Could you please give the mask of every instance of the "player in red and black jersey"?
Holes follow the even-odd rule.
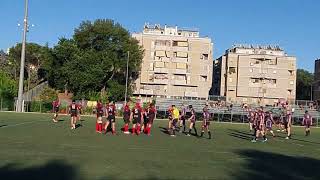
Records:
[[[150,135],[151,131],[151,128],[154,120],[156,116],[156,110],[154,104],[151,103],[151,105],[150,103],[148,109],[147,107],[145,114],[146,112],[146,126],[145,133],[148,135]]]
[[[129,129],[130,117],[131,111],[128,103],[124,105],[123,110],[123,115],[124,125],[123,129],[125,134],[130,134]]]
[[[103,108],[104,108],[102,103],[101,100],[99,100],[97,101],[96,110],[97,119],[96,124],[96,132],[101,133],[102,131],[102,122],[103,124],[102,118],[104,114],[104,112]]]
[[[139,103],[136,103],[135,107],[132,109],[130,119],[132,122],[133,123],[132,132],[133,136],[135,134],[139,135],[140,133],[141,124],[143,121],[143,111]]]
[[[202,129],[200,137],[204,137],[203,136],[206,129],[207,132],[210,140],[211,138],[211,133],[209,128],[210,124],[210,115],[209,111],[208,106],[207,104],[203,109],[203,116]]]
[[[256,115],[255,120],[254,124],[255,122],[255,136],[253,140],[250,142],[256,142],[257,140],[260,136],[261,134],[263,137],[263,142],[266,142],[267,140],[267,139],[265,135],[265,114],[263,110],[263,107],[260,107],[257,112]]]
[[[310,128],[312,125],[312,116],[307,112],[309,111],[305,111],[305,112],[302,123],[305,127],[305,135],[308,136],[310,135]]]
[[[106,134],[108,129],[107,129],[110,124],[111,124],[112,128],[112,134],[114,135],[116,134],[115,127],[115,120],[116,110],[116,106],[112,103],[114,102],[110,102],[106,107],[106,113],[107,121],[104,128],[105,132],[106,132]]]
[[[80,103],[77,104],[78,108],[78,111],[77,122],[81,122],[82,106],[82,104]]]
[[[69,106],[69,113],[71,116],[71,129],[75,129],[76,127],[76,123],[78,115],[78,106],[75,101],[74,99],[71,104]]]
[[[53,119],[52,119],[54,123],[55,121],[55,123],[59,121],[57,120],[59,111],[60,103],[59,99],[57,98],[56,100],[52,102],[53,114],[54,112]]]

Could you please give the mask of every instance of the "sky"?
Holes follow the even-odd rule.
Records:
[[[320,0],[156,0],[37,0],[29,0],[29,24],[35,24],[30,29],[27,38],[28,42],[35,42],[43,45],[48,43],[50,47],[54,46],[61,37],[71,38],[75,29],[84,20],[93,20],[101,18],[105,18],[112,19],[121,24],[131,32],[137,32],[141,31],[145,22],[152,24],[166,24],[180,27],[199,28],[201,36],[208,36],[213,40],[214,46],[214,58],[218,58],[229,48],[234,44],[247,44],[278,45],[284,49],[288,55],[296,56],[298,68],[303,68],[313,72],[314,70],[314,60],[320,57]],[[0,49],[6,50],[22,40],[22,28],[16,24],[23,24],[24,8],[24,0],[0,0]]]

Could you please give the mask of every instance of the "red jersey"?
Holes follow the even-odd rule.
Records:
[[[148,107],[146,111],[147,115],[148,118],[153,120],[155,117],[156,111],[155,107],[149,107],[149,109]]]
[[[135,106],[132,110],[133,114],[133,118],[137,120],[140,120],[141,118],[142,108],[139,106]]]
[[[73,103],[69,105],[70,113],[73,114],[77,114],[78,110],[78,105],[74,103]]]
[[[130,108],[128,105],[125,105],[123,109],[123,111],[124,119],[127,120],[130,118],[130,111],[131,113]]]
[[[97,114],[98,115],[102,116],[104,112],[103,109],[103,104],[99,102],[98,102],[96,106]]]
[[[56,108],[60,106],[60,102],[58,101],[53,101],[52,104],[53,107]]]
[[[108,115],[112,116],[116,116],[115,115],[116,108],[115,105],[107,105],[106,109],[108,114]]]

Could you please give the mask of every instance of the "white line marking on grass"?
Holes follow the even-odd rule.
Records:
[[[10,125],[4,126],[0,128],[3,128],[11,127],[18,126],[28,124],[30,124],[40,122],[49,121],[47,120],[41,120],[37,121],[27,122],[21,123]]]

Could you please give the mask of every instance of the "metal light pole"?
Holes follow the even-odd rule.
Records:
[[[21,59],[20,69],[19,84],[18,99],[16,107],[16,111],[18,112],[22,112],[23,108],[22,106],[23,98],[23,87],[24,75],[25,57],[25,53],[26,39],[28,24],[28,0],[25,0],[25,9],[24,24],[23,37],[22,42]]]
[[[130,53],[128,50],[127,54],[127,58],[126,71],[126,80],[125,95],[125,103],[127,103],[127,96],[128,82],[128,67],[129,61]]]

